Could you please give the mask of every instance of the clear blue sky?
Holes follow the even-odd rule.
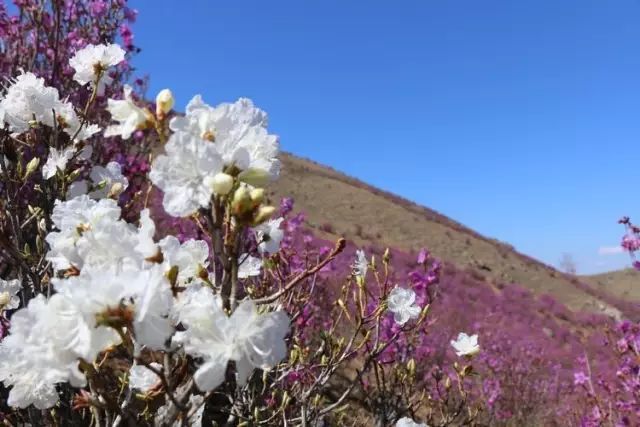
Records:
[[[283,149],[317,161],[435,209],[483,233],[513,244],[518,250],[555,265],[564,251],[573,254],[580,272],[604,271],[629,264],[626,255],[598,255],[599,248],[617,245],[623,229],[615,221],[625,213],[640,220],[640,200],[637,191],[640,132],[640,2],[636,0],[548,0],[280,1],[197,1],[141,0],[131,3],[141,12],[134,28],[137,44],[144,49],[134,62],[141,73],[150,73],[152,93],[167,86],[173,90],[180,110],[193,94],[201,93],[209,104],[248,96],[270,114],[271,130],[280,135]]]

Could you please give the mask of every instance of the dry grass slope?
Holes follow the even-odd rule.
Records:
[[[296,202],[296,208],[306,213],[309,226],[319,232],[322,237],[331,238],[339,235],[344,236],[359,245],[389,246],[408,251],[414,251],[421,247],[428,247],[436,256],[459,267],[473,271],[475,276],[484,278],[498,288],[504,283],[519,283],[537,294],[550,294],[573,310],[601,311],[604,306],[600,299],[575,286],[576,279],[559,272],[553,268],[517,252],[512,246],[483,236],[464,226],[434,211],[392,194],[377,189],[322,165],[287,154],[282,154],[283,174],[272,192],[272,197],[292,196]]]
[[[627,269],[582,277],[594,287],[599,288],[617,297],[627,300],[636,301],[640,300],[640,272],[630,268]]]

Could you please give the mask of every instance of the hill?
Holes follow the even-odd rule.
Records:
[[[307,223],[319,236],[330,239],[343,236],[360,246],[391,247],[406,251],[414,251],[425,246],[436,256],[445,261],[470,272],[477,278],[485,281],[498,290],[509,284],[517,283],[538,296],[548,294],[574,311],[603,312],[615,316],[619,315],[618,310],[625,311],[625,303],[615,297],[628,296],[619,293],[611,294],[604,291],[605,286],[591,285],[518,252],[510,245],[484,236],[433,210],[416,204],[399,196],[375,188],[323,165],[288,154],[284,152],[281,157],[283,164],[281,177],[270,193],[275,198],[285,196],[293,197],[296,202],[296,208],[307,213]],[[634,295],[634,299],[640,299],[640,294]]]
[[[594,287],[620,298],[633,301],[640,301],[640,272],[631,268],[588,276],[583,276],[582,279],[589,283]]]

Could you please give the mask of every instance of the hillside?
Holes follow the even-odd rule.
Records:
[[[388,246],[407,251],[415,251],[421,247],[426,247],[443,260],[470,271],[478,278],[484,279],[495,287],[500,288],[507,284],[517,283],[532,291],[536,295],[549,294],[575,311],[584,310],[615,314],[616,310],[610,306],[617,303],[602,291],[604,286],[591,287],[540,262],[518,252],[510,245],[484,236],[432,210],[378,189],[314,162],[282,153],[283,171],[271,194],[273,197],[292,196],[296,203],[296,209],[306,212],[308,225],[324,237],[329,238],[341,235],[361,246]],[[640,294],[633,294],[634,298],[640,299]],[[627,296],[618,293],[613,296]]]
[[[588,276],[582,276],[584,280],[593,286],[611,294],[619,298],[635,301],[640,300],[640,272],[631,268]]]

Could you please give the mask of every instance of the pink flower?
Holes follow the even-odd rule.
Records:
[[[584,372],[580,371],[574,373],[574,384],[577,385],[583,385],[588,383],[589,382],[589,378]]]

